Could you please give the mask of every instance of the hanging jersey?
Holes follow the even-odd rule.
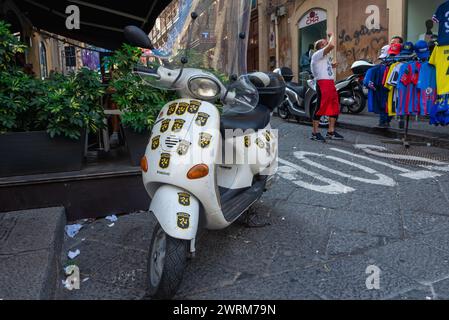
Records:
[[[431,57],[429,62],[436,67],[437,89],[438,95],[442,95],[449,94],[449,46],[437,46],[434,50]]]
[[[449,1],[446,1],[446,2],[439,6],[436,12],[433,17],[433,20],[439,24],[438,43],[441,46],[445,46],[449,45]]]
[[[403,64],[404,63],[396,63],[392,69],[393,69],[388,80],[387,80],[390,85],[395,86],[396,86],[400,78],[400,71]]]
[[[410,107],[412,96],[410,91],[411,85],[412,72],[412,67],[410,63],[405,63],[407,64],[403,64],[399,72],[400,79],[397,84],[397,90],[398,94],[396,108],[396,113],[401,116],[410,114]]]
[[[389,116],[396,116],[396,110],[397,92],[396,87],[399,76],[399,72],[402,65],[402,63],[395,63],[390,66],[390,70],[386,78],[385,87],[388,91],[387,104],[387,111]]]
[[[378,65],[368,70],[364,80],[364,86],[369,89],[368,98],[368,108],[369,112],[373,112],[378,114],[385,110],[387,94],[386,90],[383,85],[383,76],[385,72],[386,66],[382,65]]]
[[[419,77],[422,65],[421,62],[413,62],[412,65],[411,87],[412,100],[410,108],[411,108],[410,112],[415,115],[421,114],[420,113],[420,107],[421,93],[419,89],[418,90],[418,85]]]
[[[427,115],[430,113],[430,109],[434,106],[437,98],[436,85],[436,71],[434,66],[427,62],[422,64],[419,76],[417,87],[420,92],[420,115]]]
[[[387,80],[387,78],[390,72],[390,68],[392,67],[388,66],[385,69],[385,71],[383,77],[382,83],[385,87],[385,84]]]
[[[438,100],[437,101],[434,106],[432,106],[429,112],[430,118],[430,124],[435,125],[440,125],[444,126],[449,125],[449,105],[448,96],[445,96],[445,97]]]

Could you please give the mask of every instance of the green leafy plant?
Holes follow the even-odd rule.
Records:
[[[98,74],[87,69],[81,69],[78,73],[67,76],[60,74],[54,74],[50,79],[44,80],[36,79],[26,74],[17,68],[14,63],[14,58],[17,53],[23,52],[24,46],[9,32],[9,26],[0,20],[0,133],[9,132],[37,131],[46,130],[51,137],[62,136],[74,139],[79,139],[86,128],[90,128],[94,133],[103,126],[104,112],[99,100],[104,92]]]
[[[10,31],[10,25],[0,19],[0,71],[6,71],[11,69],[14,58],[17,53],[23,53],[26,47],[22,44],[20,42]]]
[[[110,62],[114,67],[111,86],[113,89],[112,99],[118,106],[123,113],[121,117],[123,125],[131,129],[136,132],[142,133],[151,130],[158,115],[165,104],[172,100],[176,99],[176,93],[157,89],[150,86],[139,76],[132,73],[132,68],[139,63],[142,53],[140,49],[125,44],[120,50],[116,51]]]
[[[6,132],[40,130],[44,130],[45,126],[37,121],[35,112],[39,107],[36,97],[43,96],[45,92],[40,80],[35,79],[20,71],[16,70],[11,70],[8,72],[4,71],[0,71],[0,132]]]
[[[86,127],[94,132],[103,127],[104,112],[100,103],[100,99],[104,92],[97,74],[86,68],[82,68],[78,73],[65,76],[59,74],[55,75],[50,79],[43,83],[46,88],[47,94],[38,98],[40,107],[37,111],[37,117],[38,123],[47,123],[47,131],[51,137],[58,136],[63,136],[78,140]]]

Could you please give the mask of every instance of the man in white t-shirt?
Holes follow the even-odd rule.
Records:
[[[332,59],[329,55],[335,47],[335,38],[333,33],[329,33],[329,41],[325,39],[320,40],[315,43],[315,52],[311,60],[311,67],[312,73],[316,81],[316,85],[318,98],[317,105],[313,119],[313,133],[311,139],[315,141],[326,142],[326,139],[319,132],[319,127],[321,116],[329,116],[329,128],[327,136],[327,139],[336,140],[343,140],[344,138],[335,131],[336,124],[340,111],[339,97],[335,85],[335,78],[333,69],[337,66],[332,63]]]

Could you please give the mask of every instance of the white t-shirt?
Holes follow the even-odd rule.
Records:
[[[334,74],[332,66],[332,58],[324,55],[325,48],[321,49],[314,53],[311,60],[311,67],[312,73],[316,81],[317,80],[334,80]]]

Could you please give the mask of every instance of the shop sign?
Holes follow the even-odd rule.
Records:
[[[312,9],[303,16],[299,22],[299,28],[302,29],[307,27],[324,21],[327,20],[327,14],[325,10],[319,9]]]

